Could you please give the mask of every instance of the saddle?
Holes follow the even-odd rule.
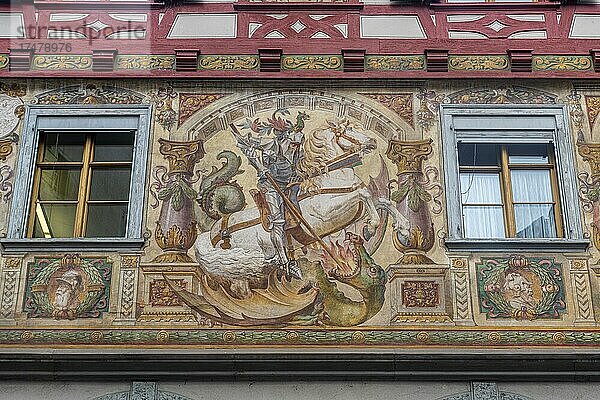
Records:
[[[261,224],[265,231],[270,232],[269,221],[270,211],[263,192],[259,190],[255,189],[251,189],[250,193],[259,211]],[[298,230],[303,232],[299,222],[295,216],[289,211],[288,207],[285,207],[284,212],[284,217],[286,221],[286,231],[292,234],[296,238],[293,233]]]
[[[220,247],[224,249],[231,248],[230,242],[231,234],[237,231],[245,229],[260,224],[266,232],[270,232],[269,224],[269,219],[270,211],[263,192],[256,189],[251,189],[250,193],[259,211],[259,217],[257,218],[231,225],[229,225],[229,220],[230,214],[224,215],[221,221],[220,230],[211,238],[211,242],[214,248],[222,241]],[[291,236],[297,241],[304,246],[314,243],[318,240],[305,230],[295,216],[285,206],[285,212],[286,226],[285,230],[288,237],[288,243]],[[356,189],[354,188],[331,188],[320,191],[323,193],[346,193]],[[363,204],[360,202],[358,211],[354,218],[357,219],[363,214]],[[326,236],[336,231],[335,230],[322,235]]]

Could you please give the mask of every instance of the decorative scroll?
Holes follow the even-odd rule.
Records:
[[[366,70],[389,70],[393,71],[398,70],[425,70],[425,56],[365,56]]]
[[[541,318],[550,319],[559,319],[566,310],[563,276],[561,266],[551,258],[527,258],[523,256],[512,256],[508,258],[484,258],[476,265],[479,296],[480,311],[486,314],[487,318],[513,318],[517,320],[532,320]]]
[[[251,70],[258,69],[259,65],[259,60],[258,56],[214,55],[216,56],[200,56],[199,63],[199,70]]]
[[[282,59],[282,65],[283,69],[292,70],[316,69],[325,70],[340,70],[342,66],[342,56],[323,56],[319,55],[315,56],[310,56],[284,56]]]
[[[423,90],[416,95],[420,101],[420,105],[416,115],[417,115],[417,124],[424,130],[429,129],[434,123],[438,114],[440,105],[443,100],[443,95],[436,94],[436,92],[423,89]]]
[[[542,56],[533,56],[532,61],[533,70],[547,70],[570,71],[576,71],[591,70],[593,67],[592,59],[588,56],[565,56],[546,55]]]
[[[510,87],[487,88],[479,89],[467,89],[456,92],[448,96],[449,102],[455,104],[555,104],[557,101],[557,96],[535,89],[517,86]]]
[[[33,57],[33,69],[42,70],[84,70],[92,68],[92,56],[66,55],[37,55]]]
[[[414,128],[413,109],[413,95],[409,93],[391,94],[365,93],[359,93],[364,96],[368,97],[384,105],[395,112],[399,116],[410,126]]]
[[[11,166],[5,164],[0,166],[0,193],[2,194],[1,198],[4,203],[8,202],[12,196],[13,188],[12,178],[14,177],[14,172]],[[0,152],[3,146],[4,145],[0,144]],[[12,150],[12,146],[8,147]]]
[[[587,114],[590,127],[590,130],[592,130],[597,118],[600,113],[600,96],[585,96],[585,101],[587,109]]]
[[[170,70],[175,68],[175,56],[161,55],[119,55],[117,58],[117,69],[147,70]]]
[[[98,87],[94,84],[85,84],[65,87],[45,92],[37,96],[34,103],[39,104],[51,104],[55,105],[68,104],[138,104],[143,102],[143,96],[135,92],[126,89],[103,85]]]
[[[171,86],[166,86],[152,91],[149,95],[149,100],[156,106],[156,120],[165,130],[170,131],[177,121],[175,110],[173,108],[173,101],[177,98],[177,94]]]
[[[198,94],[189,93],[191,94],[181,93],[179,97],[179,125],[181,125],[197,112],[216,101],[228,95],[227,93]]]
[[[508,68],[509,64],[507,56],[481,55],[466,55],[464,56],[449,56],[448,61],[448,66],[450,70],[459,71],[477,71],[500,70],[504,70]]]
[[[24,109],[23,101],[18,97],[8,95],[4,93],[0,93],[0,142],[12,135],[17,127],[19,122],[23,115]],[[11,149],[6,155],[7,149],[0,149],[0,159],[5,159],[8,154],[13,150]]]
[[[578,145],[578,150],[580,155],[590,166],[591,173],[584,172],[578,173],[579,189],[579,196],[583,206],[584,211],[593,214],[592,229],[592,241],[595,247],[600,250],[600,144],[596,143],[583,143]]]

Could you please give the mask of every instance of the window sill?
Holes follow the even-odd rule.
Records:
[[[551,252],[586,252],[591,242],[586,239],[446,239],[445,244],[449,251],[478,252],[507,252],[505,251],[544,253]]]
[[[61,238],[45,239],[21,238],[17,239],[9,238],[2,238],[0,242],[3,254],[39,252],[72,252],[76,251],[97,252],[124,251],[140,251],[145,243],[144,239],[120,238]]]

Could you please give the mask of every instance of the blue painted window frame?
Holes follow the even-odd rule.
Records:
[[[528,104],[522,105],[482,105],[442,104],[440,108],[444,174],[445,180],[448,235],[445,243],[448,250],[465,251],[523,251],[550,252],[554,251],[577,252],[586,251],[590,241],[584,238],[581,213],[577,190],[574,149],[572,143],[567,106],[562,104],[532,105]],[[501,142],[522,143],[545,143],[552,142],[554,145],[564,231],[564,238],[523,239],[519,238],[493,239],[474,239],[465,237],[462,231],[461,203],[459,187],[458,142],[497,143]]]
[[[18,251],[43,251],[79,249],[104,250],[127,248],[140,248],[143,244],[143,213],[145,200],[147,167],[149,153],[151,106],[139,104],[130,105],[31,105],[27,107],[19,148],[13,196],[6,238],[0,241],[5,252]],[[132,168],[129,196],[127,228],[124,237],[104,238],[27,238],[26,234],[33,184],[40,130],[93,130],[100,133],[104,130],[108,132],[118,129],[132,129],[135,133]]]

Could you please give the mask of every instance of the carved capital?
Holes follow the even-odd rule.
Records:
[[[387,157],[395,163],[398,169],[397,174],[421,172],[422,170],[422,163],[432,152],[431,139],[419,141],[402,141],[391,139],[386,154]]]
[[[192,175],[195,164],[204,157],[205,153],[203,146],[203,142],[200,140],[180,142],[159,138],[160,147],[159,150],[162,155],[168,160],[169,166],[169,173],[181,173],[189,175]]]

